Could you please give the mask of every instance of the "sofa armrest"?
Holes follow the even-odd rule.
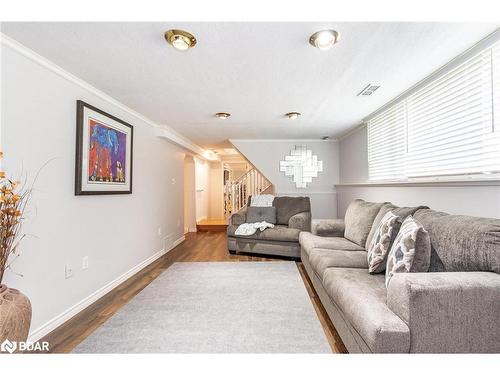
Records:
[[[497,320],[500,315],[500,275],[492,272],[437,272],[433,273],[397,273],[391,278],[387,290],[387,306],[409,326],[411,337],[410,352],[428,352],[432,353],[451,352],[473,353],[482,352],[500,352],[500,325]]]
[[[316,219],[312,221],[312,226],[311,230],[312,234],[324,237],[344,237],[345,225],[343,219]]]
[[[311,229],[311,213],[309,212],[301,212],[290,217],[288,225],[289,228],[300,229],[298,230],[309,232]]]
[[[230,224],[233,225],[240,225],[245,223],[246,221],[246,212],[247,212],[246,208],[243,209],[231,215],[230,220]]]

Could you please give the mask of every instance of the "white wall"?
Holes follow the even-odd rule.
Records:
[[[208,217],[211,219],[224,219],[224,206],[223,208],[224,200],[223,177],[223,166],[221,162],[210,162],[209,164],[210,168],[209,173],[209,213]]]
[[[3,168],[11,174],[20,176],[23,172],[31,179],[46,161],[51,161],[41,172],[36,185],[24,230],[29,235],[21,245],[22,256],[14,263],[14,271],[24,276],[20,277],[8,270],[4,282],[11,287],[18,288],[30,297],[33,306],[32,337],[38,338],[94,298],[115,280],[129,271],[160,255],[163,247],[163,236],[172,235],[167,246],[183,236],[183,188],[183,168],[184,152],[178,147],[155,136],[153,127],[92,92],[37,63],[6,46],[2,46],[2,83],[1,140],[5,157]],[[132,124],[134,131],[133,194],[104,196],[74,196],[76,109],[76,99],[83,100]],[[72,264],[74,276],[65,280],[65,264]],[[89,269],[81,270],[83,256],[89,256]],[[157,234],[160,227],[163,235]]]
[[[364,183],[368,181],[367,141],[367,136],[366,125],[357,129],[348,136],[342,139],[339,143],[339,153],[340,163],[339,167],[340,181],[341,184],[354,183]]]
[[[209,214],[209,175],[210,169],[209,162],[198,158],[194,158],[195,162],[195,171],[196,205],[196,221],[207,219]]]
[[[337,141],[305,140],[230,140],[234,145],[245,157],[273,183],[277,195],[296,196],[310,196],[313,218],[335,218],[337,214],[336,194],[333,186],[339,182],[339,160],[338,145]],[[323,171],[305,188],[297,188],[290,177],[285,176],[284,172],[279,172],[279,163],[297,145],[306,145],[323,163]]]
[[[195,161],[191,155],[186,155],[184,161],[184,228],[184,232],[196,232],[196,200],[195,177]]]
[[[372,201],[391,201],[396,204],[409,206],[420,205],[427,205],[433,209],[455,214],[463,214],[477,216],[500,218],[500,187],[498,183],[479,183],[473,186],[467,183],[414,185],[384,186],[357,186],[348,184],[368,183],[367,138],[366,127],[362,127],[340,141],[340,182],[347,186],[337,186],[338,207],[339,217],[343,217],[349,202],[356,198],[360,198]]]

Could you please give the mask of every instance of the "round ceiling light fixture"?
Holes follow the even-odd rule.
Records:
[[[195,46],[197,42],[194,36],[188,32],[181,30],[172,29],[165,32],[164,36],[167,42],[171,45],[176,49],[181,51],[185,51]]]
[[[216,117],[220,119],[228,119],[231,115],[230,113],[224,112],[219,112],[215,114],[215,118]]]
[[[309,39],[309,43],[313,46],[321,50],[326,50],[330,49],[333,45],[339,41],[340,37],[338,32],[334,30],[329,29],[323,30],[313,33]]]
[[[288,112],[290,113],[286,113],[285,116],[292,120],[294,120],[298,118],[301,114],[302,113],[296,112]]]

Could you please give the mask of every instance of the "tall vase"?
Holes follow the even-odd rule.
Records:
[[[30,300],[18,290],[9,288],[6,285],[0,284],[0,344],[6,340],[14,341],[18,342],[27,340],[32,316],[32,310]]]

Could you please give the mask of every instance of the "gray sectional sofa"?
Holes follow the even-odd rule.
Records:
[[[228,249],[230,253],[236,253],[238,252],[282,256],[300,259],[300,254],[299,235],[301,231],[305,231],[309,232],[311,229],[311,214],[310,201],[308,197],[274,197],[273,206],[276,207],[276,224],[274,228],[269,228],[261,232],[259,231],[252,235],[248,236],[236,236],[235,232],[239,225],[246,222],[246,208],[232,215],[227,229],[228,241]],[[247,206],[250,205],[251,197],[249,197]]]
[[[397,207],[390,203],[374,203],[356,200],[349,206],[344,220],[313,220],[311,232],[300,232],[301,259],[319,297],[349,352],[382,353],[468,353],[489,352],[500,353],[500,220],[448,214],[423,207]],[[369,274],[366,247],[383,215],[390,210],[395,210],[401,216],[411,215],[422,224],[429,234],[431,242],[431,262],[429,272],[395,274],[386,289],[384,274]]]

